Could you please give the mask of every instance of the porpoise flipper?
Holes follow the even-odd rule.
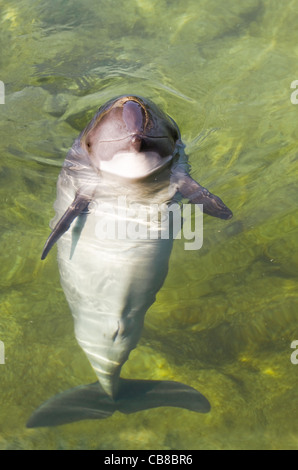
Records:
[[[27,422],[28,428],[55,426],[83,420],[98,419],[103,419],[109,417],[116,411],[128,414],[148,409],[160,407],[177,407],[201,413],[206,413],[210,411],[210,405],[207,399],[199,392],[193,388],[179,382],[151,380],[133,380],[120,378],[119,389],[119,393],[116,399],[109,397],[103,390],[98,382],[87,385],[79,386],[57,395],[53,397],[41,405],[33,414]]]
[[[52,247],[58,240],[69,228],[74,219],[84,211],[87,207],[91,200],[90,196],[83,195],[78,193],[72,203],[58,222],[50,235],[47,240],[44,247],[42,254],[41,259],[44,260]]]
[[[202,186],[187,174],[179,175],[177,180],[178,186],[178,190],[183,197],[188,199],[190,203],[199,204],[203,204],[203,212],[209,215],[223,219],[229,219],[233,216],[232,212],[223,202],[219,197],[215,195],[210,192],[206,188]]]

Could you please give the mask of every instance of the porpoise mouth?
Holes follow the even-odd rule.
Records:
[[[115,137],[108,139],[109,138],[99,139],[100,142],[112,142],[110,143],[121,141],[126,141],[135,139],[139,139],[141,140],[145,139],[150,141],[151,138],[151,140],[162,139],[169,139],[169,137],[165,135],[164,137],[163,135],[157,136],[152,136],[140,133],[132,133],[128,135],[123,136],[125,137],[113,138]]]
[[[116,153],[111,160],[106,161],[102,160],[100,163],[100,169],[101,171],[115,175],[119,177],[130,179],[143,179],[166,167],[172,159],[172,155],[162,157],[155,151],[139,152],[125,151]]]

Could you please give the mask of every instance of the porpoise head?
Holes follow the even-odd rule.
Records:
[[[75,141],[66,158],[62,172],[68,173],[78,179],[75,197],[72,203],[58,222],[45,244],[42,256],[43,260],[53,245],[69,228],[74,219],[88,208],[89,203],[93,200],[95,186],[101,183],[100,175],[107,174],[135,181],[142,181],[166,168],[171,166],[171,170],[168,175],[171,183],[180,194],[194,204],[202,204],[204,212],[212,216],[227,219],[232,218],[232,213],[219,197],[211,193],[197,182],[191,178],[183,165],[171,165],[179,153],[180,149],[184,147],[177,124],[151,101],[137,96],[124,95],[109,101],[99,109],[91,121]]]
[[[171,119],[151,102],[135,96],[123,96],[110,101],[100,108],[90,123],[80,136],[80,147],[88,153],[90,163],[96,170],[131,179],[143,179],[167,166],[173,159],[177,142],[180,137],[178,126]]]

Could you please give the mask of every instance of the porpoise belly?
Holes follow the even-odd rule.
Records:
[[[102,228],[106,214],[95,201],[93,208],[87,216],[83,216],[61,238],[58,243],[58,261],[62,286],[73,315],[76,339],[84,351],[93,368],[102,387],[107,394],[114,397],[117,393],[119,377],[122,366],[127,359],[131,350],[136,347],[142,331],[145,313],[152,304],[167,275],[169,257],[172,247],[172,239],[130,239],[127,235],[123,240],[116,237],[110,239],[101,237],[98,223]],[[125,221],[121,220],[122,228],[124,227],[123,222],[132,223],[131,217]],[[134,220],[135,228],[144,221]],[[113,219],[117,226],[119,219],[116,214]],[[113,205],[117,201],[108,202]]]

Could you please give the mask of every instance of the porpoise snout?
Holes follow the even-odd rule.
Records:
[[[138,152],[140,151],[143,139],[141,138],[143,137],[138,134],[135,134],[131,136],[131,144],[133,149]]]

